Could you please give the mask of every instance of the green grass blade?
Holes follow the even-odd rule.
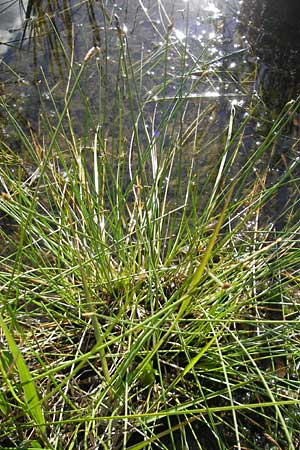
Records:
[[[0,324],[2,329],[4,333],[12,355],[13,359],[18,371],[24,395],[24,399],[28,409],[28,414],[33,420],[36,426],[36,429],[39,435],[45,435],[46,429],[43,411],[41,405],[36,388],[35,384],[32,379],[28,368],[20,350],[17,345],[2,316],[0,314]]]

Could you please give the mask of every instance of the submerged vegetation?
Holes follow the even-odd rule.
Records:
[[[76,64],[73,46],[67,47],[49,16],[37,16],[31,26],[49,27],[67,70],[67,78],[52,85],[43,71],[37,85],[40,95],[39,125],[35,129],[18,119],[7,95],[0,95],[0,106],[12,139],[1,137],[0,259],[0,381],[0,448],[81,449],[270,449],[299,449],[300,358],[299,141],[296,131],[300,98],[289,101],[274,121],[265,114],[265,106],[248,84],[255,83],[255,70],[247,72],[240,80],[239,93],[246,101],[240,104],[226,92],[220,95],[214,87],[221,77],[231,80],[231,70],[215,65],[205,48],[199,57],[191,53],[185,41],[172,37],[172,26],[166,27],[159,46],[144,54],[138,63],[133,61],[130,40],[122,23],[101,3],[105,42],[95,41]],[[163,75],[154,79],[151,91],[145,83],[146,75],[160,67]],[[249,130],[261,121],[260,141],[249,141]],[[117,67],[108,65],[108,45],[115,47]],[[222,116],[219,122],[217,110],[221,103]],[[176,74],[168,67],[176,64]]]

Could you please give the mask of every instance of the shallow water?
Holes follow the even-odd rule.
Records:
[[[69,72],[68,63],[64,56],[64,50],[74,58],[74,68],[80,67],[86,54],[93,45],[99,46],[102,50],[97,59],[101,69],[105,67],[111,77],[108,96],[114,92],[119,58],[118,37],[115,15],[117,15],[122,32],[126,33],[131,58],[136,68],[140,64],[145,64],[141,73],[143,77],[140,94],[151,102],[156,102],[155,88],[164,75],[164,63],[158,61],[160,51],[164,51],[166,41],[170,48],[167,58],[168,70],[168,86],[163,95],[174,96],[183,76],[184,72],[193,71],[195,80],[205,70],[213,70],[220,68],[217,76],[213,76],[190,93],[194,101],[202,99],[212,102],[218,102],[228,96],[229,101],[240,101],[245,93],[240,91],[238,84],[229,79],[222,79],[221,71],[228,67],[234,72],[242,57],[243,43],[234,36],[235,20],[232,11],[237,12],[237,5],[234,1],[214,3],[207,1],[168,1],[161,3],[132,1],[106,2],[104,9],[99,6],[99,1],[69,1],[41,2],[37,10],[32,10],[32,19],[26,23],[26,33],[20,26],[22,19],[19,14],[20,10],[14,3],[10,9],[12,18],[8,23],[4,15],[0,29],[7,34],[12,27],[19,28],[5,44],[0,46],[3,58],[1,69],[2,90],[6,98],[15,103],[21,114],[29,114],[33,122],[38,122],[39,98],[37,92],[34,99],[32,86],[42,84],[41,94],[47,97],[43,87],[45,77],[51,87],[55,86],[54,92],[57,97],[64,92],[65,82]],[[94,92],[99,74],[95,64],[91,64],[83,84],[90,98],[100,93]],[[51,102],[45,107],[51,115]],[[80,117],[80,106],[77,112]],[[184,53],[185,61],[181,61]]]
[[[70,108],[74,129],[79,139],[87,133],[93,135],[97,126],[104,135],[108,148],[113,149],[119,133],[119,108],[118,91],[122,96],[123,119],[125,124],[123,128],[124,139],[130,142],[133,125],[128,102],[128,87],[125,82],[120,53],[120,33],[124,34],[128,45],[126,51],[132,64],[131,88],[135,90],[135,98],[142,104],[145,126],[155,134],[159,133],[157,128],[163,114],[179,96],[184,97],[185,107],[184,119],[171,124],[161,146],[169,145],[176,127],[182,127],[190,137],[183,146],[181,165],[184,179],[189,170],[191,158],[195,156],[196,185],[201,186],[217,163],[224,148],[230,114],[234,113],[237,120],[246,114],[254,85],[253,80],[249,81],[248,72],[253,70],[247,58],[248,46],[238,30],[239,2],[235,0],[223,1],[195,0],[188,2],[182,0],[158,2],[134,0],[110,2],[67,0],[37,2],[31,13],[31,19],[16,31],[7,45],[1,46],[3,54],[0,76],[1,89],[4,100],[21,122],[38,134],[43,125],[46,116],[55,123],[57,112],[63,109],[70,71],[79,71],[89,50],[95,46],[102,50],[89,62],[80,83],[81,88],[91,112],[87,121],[86,106],[78,89],[74,96]],[[15,149],[20,150],[11,130],[3,118],[2,133]],[[203,122],[189,131],[190,126],[201,113]],[[19,8],[14,7],[15,23],[20,23]],[[241,152],[241,160],[245,160],[247,151],[246,146]]]
[[[182,129],[185,137],[178,152],[177,170],[183,180],[187,179],[193,158],[193,187],[202,190],[204,202],[210,186],[203,188],[209,175],[217,166],[226,145],[229,120],[233,117],[232,134],[248,116],[254,101],[258,104],[257,112],[246,125],[233,171],[238,171],[267,135],[279,110],[287,101],[296,97],[298,88],[297,66],[283,65],[282,61],[295,61],[300,40],[293,43],[287,34],[287,42],[282,37],[288,12],[282,17],[273,17],[277,11],[272,0],[254,1],[223,0],[159,1],[123,0],[102,2],[95,0],[45,0],[33,4],[29,20],[23,22],[29,3],[10,2],[0,14],[1,45],[0,78],[0,92],[4,101],[27,132],[43,136],[46,120],[54,127],[65,104],[65,96],[69,81],[80,69],[91,48],[97,47],[101,50],[86,63],[86,68],[70,105],[73,128],[79,140],[89,135],[91,141],[98,129],[111,155],[113,165],[120,154],[114,150],[119,146],[119,119],[121,107],[123,124],[121,150],[127,155],[138,111],[142,111],[144,123],[141,127],[141,144],[146,148],[152,135],[157,139],[161,150],[171,146],[177,129]],[[292,161],[299,158],[299,120],[296,116],[290,127],[277,139],[278,143],[268,163],[270,167],[269,182],[274,183]],[[35,170],[6,119],[4,110],[0,109],[0,132],[3,138],[25,161],[27,178]],[[288,203],[292,203],[294,193],[284,187],[265,213],[265,222],[273,222],[275,209],[278,231],[286,224],[286,217],[278,218]],[[175,100],[182,97],[184,113],[171,120],[163,136],[159,135],[162,117]],[[132,102],[136,107],[133,118],[130,111],[129,86],[134,94]],[[126,57],[130,62],[130,74],[125,75],[122,59]],[[176,178],[170,182],[169,194],[174,196],[177,191]],[[125,38],[127,46],[123,55],[120,46],[120,37]],[[276,30],[272,50],[270,42],[272,29]]]
[[[145,129],[141,129],[141,143],[146,149],[150,135],[158,137],[160,149],[171,146],[177,129],[182,129],[186,136],[181,145],[177,164],[181,179],[187,180],[193,157],[194,184],[200,190],[215,167],[224,149],[229,118],[233,113],[237,121],[246,116],[255,83],[248,75],[253,69],[247,58],[248,46],[238,30],[238,23],[240,4],[235,0],[224,1],[198,0],[187,2],[182,0],[157,2],[136,0],[109,1],[47,0],[33,3],[30,19],[24,22],[24,16],[29,4],[12,2],[6,7],[10,12],[11,18],[9,23],[0,13],[0,28],[10,35],[5,44],[1,44],[2,60],[0,64],[0,89],[3,100],[27,132],[33,132],[44,139],[44,131],[48,119],[54,128],[65,105],[65,96],[71,74],[79,72],[91,48],[96,47],[102,49],[88,63],[80,82],[81,91],[77,89],[70,105],[70,113],[74,130],[78,139],[93,135],[99,130],[114,164],[117,157],[114,150],[118,145],[120,129],[119,125],[120,107],[123,115],[122,144],[124,153],[129,152],[127,143],[131,141],[134,118],[130,112],[129,87],[134,93],[132,102],[136,105],[135,117],[142,110]],[[5,112],[0,109],[1,121],[0,132],[5,140],[24,159],[28,177],[35,169],[7,121]],[[162,118],[181,96],[184,113],[171,120],[166,132],[160,136],[160,125]],[[130,62],[130,75],[125,76],[122,59],[125,55]],[[120,34],[126,38],[126,54],[122,55],[120,47]],[[242,145],[240,152],[241,161],[245,160],[248,150],[247,145]],[[176,179],[170,183],[170,195],[177,192]],[[256,132],[254,124],[251,133],[251,140]]]
[[[222,127],[228,118],[228,110],[233,106],[241,111],[247,112],[249,95],[256,89],[268,103],[272,110],[281,108],[285,102],[296,95],[298,86],[298,66],[299,42],[297,21],[291,19],[299,14],[297,3],[290,0],[285,7],[279,2],[248,0],[215,0],[187,1],[181,0],[160,2],[133,0],[110,2],[67,0],[33,2],[30,19],[24,22],[28,2],[7,2],[0,11],[0,55],[2,59],[0,67],[0,88],[5,100],[23,117],[30,120],[32,127],[38,128],[41,98],[47,114],[55,116],[55,109],[50,98],[50,89],[58,105],[62,102],[70,69],[69,60],[72,56],[73,70],[78,70],[88,52],[95,44],[102,51],[89,67],[81,85],[98,115],[100,97],[105,107],[114,103],[115,89],[118,78],[120,50],[118,44],[118,25],[121,32],[126,34],[130,54],[140,85],[139,93],[142,99],[148,101],[150,109],[160,98],[157,87],[163,79],[168,82],[164,92],[164,97],[174,98],[185,73],[191,73],[191,83],[185,85],[186,90],[193,83],[189,98],[191,104],[199,103],[217,106],[218,111],[212,118]],[[73,114],[77,119],[78,133],[85,113],[81,100],[73,101]],[[106,116],[102,113],[101,122],[106,128],[113,123],[116,110],[108,106]],[[168,45],[167,60],[158,60]],[[99,92],[99,77],[101,75],[105,92]],[[113,135],[114,129],[113,125],[108,134]],[[166,76],[164,62],[168,65]],[[287,23],[291,24],[287,34]],[[284,11],[279,16],[276,11]]]

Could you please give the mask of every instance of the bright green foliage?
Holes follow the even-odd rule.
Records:
[[[24,409],[28,412],[29,416],[33,419],[35,428],[36,428],[38,434],[45,434],[46,430],[44,417],[40,401],[37,392],[36,387],[25,361],[13,337],[0,314],[0,325],[6,338],[11,354],[11,359],[10,357],[11,364],[15,365],[18,371],[23,392],[25,405]],[[6,358],[3,367],[4,370],[8,367]],[[15,396],[18,396],[17,392]]]
[[[264,107],[248,87],[255,79],[255,70],[239,81],[246,100],[242,111],[224,93],[222,110],[223,125],[213,127],[220,101],[203,95],[203,86],[211,90],[221,77],[220,70],[191,57],[191,51],[183,42],[158,34],[162,46],[142,55],[138,64],[132,63],[132,49],[125,33],[105,22],[106,45],[117,53],[118,73],[95,47],[78,66],[50,20],[46,18],[68,74],[55,84],[41,72],[39,128],[35,134],[19,121],[6,96],[0,96],[0,107],[20,148],[19,155],[2,138],[0,176],[1,186],[0,213],[11,226],[0,228],[1,343],[0,352],[0,447],[9,441],[20,448],[37,448],[53,450],[128,449],[188,449],[188,442],[207,450],[206,435],[219,450],[250,448],[255,450],[280,448],[294,450],[299,446],[300,425],[299,420],[300,268],[299,162],[293,153],[276,155],[299,109],[300,97],[289,103],[273,123],[266,120]],[[263,123],[260,140],[248,148],[249,130],[259,118]],[[163,76],[156,79],[151,92],[143,84],[151,68],[163,69]],[[283,226],[278,230],[272,221],[281,216]],[[280,211],[278,198],[286,196],[288,200]],[[177,66],[176,74],[169,70],[170,61]],[[95,2],[105,12],[105,2]],[[199,78],[191,77],[197,68]],[[107,22],[111,14],[102,13]]]

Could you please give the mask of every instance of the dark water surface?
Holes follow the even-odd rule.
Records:
[[[62,112],[71,72],[78,73],[91,48],[96,47],[101,50],[87,65],[80,82],[81,90],[76,91],[71,102],[70,109],[74,130],[79,139],[88,134],[93,135],[98,126],[112,154],[119,137],[119,108],[122,100],[124,126],[122,132],[125,141],[131,142],[133,125],[124,71],[120,54],[120,33],[125,34],[128,45],[126,52],[132,64],[130,77],[135,95],[133,102],[139,101],[135,114],[142,103],[145,126],[155,134],[163,114],[180,95],[185,98],[184,116],[171,123],[161,145],[169,145],[175,130],[181,126],[188,136],[183,144],[180,162],[183,180],[189,170],[192,153],[195,158],[195,186],[202,186],[208,175],[215,168],[225,145],[230,114],[234,114],[237,121],[246,116],[254,85],[248,73],[254,69],[247,59],[249,45],[238,30],[238,22],[240,5],[238,1],[174,1],[168,0],[163,2],[132,0],[111,2],[67,0],[33,2],[29,20],[21,22],[28,10],[28,2],[20,8],[19,3],[13,3],[10,9],[12,17],[9,22],[5,19],[0,26],[5,31],[6,43],[1,45],[2,61],[0,68],[0,87],[4,100],[25,129],[32,129],[36,135],[41,133],[47,119],[56,127],[58,113]],[[13,148],[27,158],[6,121],[4,112],[2,116],[2,133]],[[240,153],[241,165],[247,156],[247,146],[242,145]],[[86,101],[90,110],[87,114]]]
[[[1,67],[1,81],[2,93],[9,104],[14,105],[20,115],[30,120],[33,127],[39,126],[41,95],[48,115],[55,114],[46,83],[46,79],[57,104],[62,103],[70,68],[64,53],[72,57],[74,70],[80,67],[89,49],[95,45],[102,49],[96,61],[90,64],[81,85],[98,114],[99,102],[93,100],[100,97],[107,111],[101,113],[102,126],[109,127],[108,134],[113,135],[116,110],[108,106],[113,105],[119,74],[119,58],[118,33],[115,15],[117,15],[122,32],[126,33],[132,61],[140,83],[140,98],[149,101],[149,111],[160,98],[157,88],[164,77],[168,83],[163,95],[173,97],[179,88],[182,75],[192,70],[191,81],[196,87],[189,92],[192,106],[200,102],[227,109],[235,102],[242,104],[246,91],[238,84],[237,68],[243,59],[244,43],[234,35],[238,2],[185,1],[141,2],[137,0],[108,2],[67,0],[67,1],[35,2],[31,14],[32,18],[27,22],[25,32],[19,15],[20,10],[16,2],[10,9],[15,14],[9,21],[4,17],[2,24],[0,14],[0,28],[7,43],[0,46],[3,60]],[[85,112],[81,100],[77,98],[72,105],[79,132]],[[167,58],[168,72],[165,76],[165,62],[161,56],[167,44],[169,48]],[[99,92],[99,73],[107,84],[104,92]],[[209,72],[200,83],[195,83],[205,70]],[[214,119],[224,121],[224,117],[214,115]],[[224,74],[229,67],[233,74]],[[12,39],[7,39],[11,33]]]
[[[134,0],[113,1],[81,0],[45,0],[37,2],[9,2],[4,4],[0,13],[1,53],[0,74],[0,89],[3,99],[19,121],[37,134],[42,128],[46,117],[56,123],[58,113],[63,110],[70,74],[78,72],[92,47],[100,48],[99,54],[88,64],[80,83],[81,91],[75,93],[70,108],[74,130],[79,138],[89,133],[93,135],[98,126],[105,137],[108,148],[113,148],[119,134],[119,92],[122,96],[124,128],[124,139],[131,140],[132,121],[120,55],[119,33],[126,35],[136,92],[142,105],[146,126],[154,132],[167,105],[180,95],[186,97],[185,118],[173,125],[187,129],[202,114],[201,122],[195,134],[193,127],[182,155],[182,167],[189,167],[193,140],[195,162],[196,184],[202,185],[207,176],[216,165],[226,142],[230,114],[234,115],[234,127],[246,119],[254,100],[262,103],[257,118],[250,121],[240,148],[236,166],[242,166],[252,150],[258,146],[272,125],[272,121],[286,102],[297,95],[298,87],[299,21],[293,20],[299,16],[298,2],[263,1],[211,0],[166,0],[162,2]],[[289,151],[288,158],[298,158],[298,122],[295,118],[293,129],[283,136],[279,153]],[[2,119],[1,133],[18,152],[22,152],[5,120],[5,113],[0,111]],[[285,206],[289,193],[283,193],[281,203]],[[273,167],[274,176],[285,168]],[[180,87],[183,78],[187,78],[182,91]],[[164,145],[171,139],[171,135],[165,137]],[[86,101],[92,113],[87,114]],[[275,159],[280,160],[280,153]]]
[[[264,94],[271,110],[280,107],[297,93],[299,73],[299,3],[294,1],[220,0],[163,1],[165,2],[131,0],[101,2],[94,0],[53,0],[36,2],[7,1],[0,8],[0,54],[2,58],[0,69],[1,92],[5,100],[23,117],[30,120],[32,126],[37,129],[40,117],[42,98],[46,113],[55,115],[51,94],[57,103],[62,102],[70,69],[69,61],[72,56],[73,70],[80,68],[87,53],[94,45],[102,49],[99,55],[89,67],[82,82],[83,89],[98,114],[100,97],[106,110],[101,117],[103,127],[113,124],[115,112],[112,107],[119,75],[119,64],[118,27],[126,34],[130,56],[140,82],[140,97],[152,104],[160,100],[157,88],[163,79],[167,79],[168,85],[163,95],[172,97],[176,94],[183,74],[190,72],[192,89],[189,98],[192,107],[200,102],[218,109],[212,117],[221,127],[228,118],[228,109],[234,107],[238,110],[246,112],[248,107],[247,100],[254,89]],[[81,100],[77,99],[72,105],[79,132],[85,112]],[[158,59],[167,44],[169,48],[167,58],[167,78],[165,72],[165,61]],[[107,84],[105,92],[99,92],[99,72]],[[107,133],[113,135],[113,125]],[[257,77],[252,75],[255,70],[259,71]],[[24,21],[26,15],[31,16]]]

